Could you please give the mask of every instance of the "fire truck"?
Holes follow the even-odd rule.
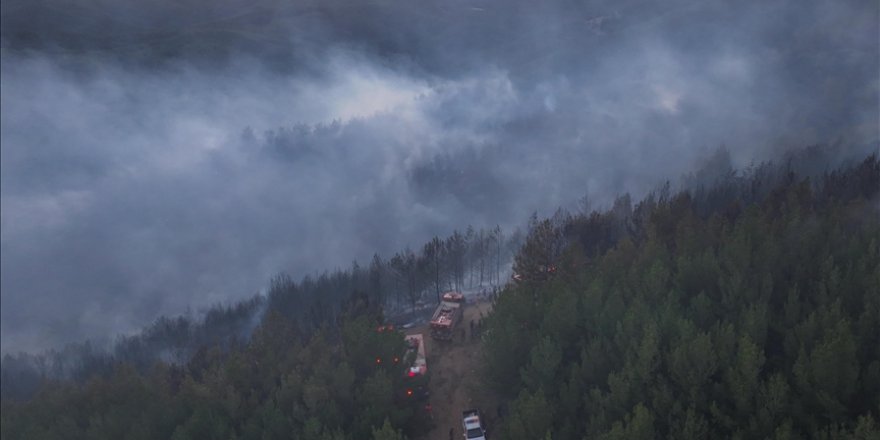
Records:
[[[464,302],[464,295],[458,292],[448,292],[442,295],[442,300],[436,309],[430,321],[431,335],[434,339],[443,340],[451,340],[453,336],[455,327],[461,319],[462,313],[462,306]]]
[[[405,335],[405,340],[407,348],[404,358],[408,362],[412,362],[405,371],[405,398],[416,401],[425,401],[429,398],[426,356],[426,351],[423,336],[422,334]]]
[[[424,376],[427,371],[425,347],[422,334],[405,335],[405,340],[407,344],[406,358],[409,359],[411,355],[413,359],[412,365],[408,369],[406,373],[408,377]]]

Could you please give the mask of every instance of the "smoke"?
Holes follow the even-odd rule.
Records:
[[[531,211],[550,213],[559,206],[573,206],[585,193],[596,208],[626,191],[638,196],[659,182],[681,176],[723,144],[737,167],[771,158],[790,147],[837,142],[856,152],[876,148],[878,137],[878,6],[867,2],[781,1],[746,3],[679,1],[668,4],[466,1],[297,2],[87,2],[11,0],[3,3],[0,198],[2,351],[43,349],[87,337],[100,338],[138,329],[161,315],[249,297],[281,270],[297,276],[338,267],[420,243],[456,228],[519,224]]]

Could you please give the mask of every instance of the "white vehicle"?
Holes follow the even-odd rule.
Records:
[[[479,411],[475,409],[471,409],[469,410],[463,411],[462,416],[463,435],[466,440],[487,440],[487,434],[482,424]]]

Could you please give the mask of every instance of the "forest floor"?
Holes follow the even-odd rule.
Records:
[[[465,307],[463,318],[452,341],[436,341],[430,338],[430,330],[426,324],[409,330],[409,334],[423,333],[427,357],[427,363],[430,379],[429,385],[431,410],[434,426],[427,434],[418,439],[423,440],[450,440],[450,430],[454,439],[462,439],[461,411],[473,408],[480,410],[486,423],[487,432],[492,430],[491,422],[496,418],[497,399],[489,393],[488,387],[484,385],[479,369],[482,362],[482,341],[477,332],[477,326],[480,319],[486,317],[491,309],[491,304],[487,299],[476,302],[468,302]],[[470,324],[472,321],[474,326],[473,335]]]

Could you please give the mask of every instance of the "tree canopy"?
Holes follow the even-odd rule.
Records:
[[[813,178],[801,177],[785,166],[763,165],[741,176],[729,175],[712,187],[689,188],[673,195],[662,189],[634,206],[622,196],[611,210],[534,221],[514,266],[520,280],[503,291],[487,324],[485,374],[510,407],[501,432],[501,438],[600,438],[605,439],[712,438],[877,438],[880,397],[880,214],[877,205],[880,171],[876,154],[851,167]]]

